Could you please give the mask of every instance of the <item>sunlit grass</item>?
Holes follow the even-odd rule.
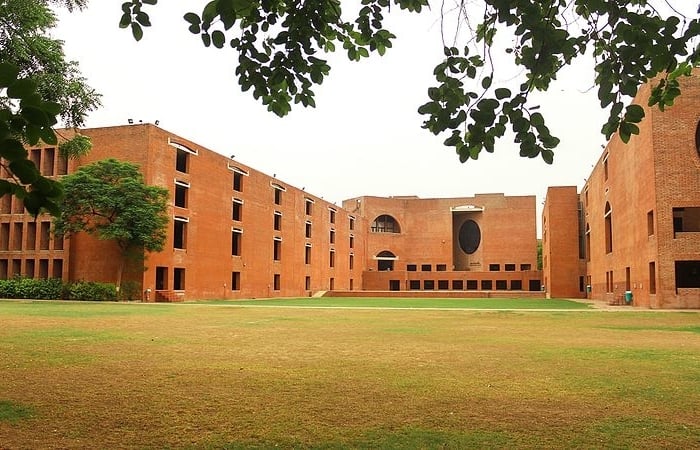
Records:
[[[700,434],[700,337],[697,332],[700,313],[539,311],[349,309],[231,307],[227,304],[145,305],[0,302],[0,401],[29,412],[12,420],[0,420],[0,447],[23,448],[441,448],[697,448]]]

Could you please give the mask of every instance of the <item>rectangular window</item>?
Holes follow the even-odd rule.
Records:
[[[183,217],[176,216],[174,219],[174,241],[173,245],[175,249],[186,249],[187,239],[187,229],[188,219]]]
[[[452,280],[452,289],[455,290],[463,290],[464,288],[464,284],[463,280]]]
[[[505,271],[515,271],[516,269],[516,265],[514,264],[505,264]]]
[[[306,198],[305,199],[305,214],[308,215],[312,215],[314,201],[312,199]]]
[[[13,250],[22,250],[23,238],[23,223],[19,223],[15,222],[14,224],[13,237]]]
[[[423,285],[423,289],[426,290],[434,290],[435,288],[435,284],[434,280],[424,280]]]
[[[312,254],[311,250],[311,246],[310,244],[306,244],[305,249],[305,264],[311,264],[311,254]]]
[[[420,280],[410,280],[409,283],[409,289],[412,290],[420,290]]]
[[[429,264],[422,264],[421,267],[421,271],[425,272],[429,272],[432,271],[432,266]]]
[[[40,259],[39,262],[39,272],[38,277],[42,279],[46,279],[48,278],[49,270],[49,260],[47,259]]]
[[[274,189],[274,203],[277,205],[281,205],[282,201],[282,190],[278,189]]]
[[[174,290],[185,290],[185,269],[183,268],[174,268],[173,276],[174,286]]]
[[[281,231],[282,219],[282,213],[277,211],[274,212],[273,227],[275,231]]]
[[[306,276],[305,279],[305,290],[311,290],[311,278],[310,276]]]
[[[54,174],[55,150],[55,148],[45,148],[44,151],[44,158],[42,162],[43,166],[41,171],[44,176],[53,176]]]
[[[307,238],[311,238],[311,234],[312,224],[309,220],[305,224],[305,237]]]
[[[691,232],[700,232],[700,207],[678,207],[673,209],[673,222],[674,238],[676,233]]]
[[[24,276],[28,278],[34,278],[35,270],[35,260],[33,259],[28,259],[26,260],[25,261],[25,269]]]
[[[329,253],[329,267],[333,268],[334,266],[335,268],[335,252],[332,248]]]
[[[522,281],[520,280],[512,280],[510,289],[513,290],[522,290]]]
[[[532,270],[531,268],[531,264],[521,264],[520,266],[520,270],[523,271],[528,271]]]
[[[64,246],[64,238],[56,236],[54,236],[53,243],[53,249],[56,250],[63,250]]]
[[[354,236],[351,235],[349,238],[349,248],[353,249],[354,247]]]
[[[649,265],[649,293],[652,294],[656,294],[656,275],[655,262],[650,262]]]
[[[189,169],[189,152],[179,148],[178,147],[176,157],[176,171],[183,173],[188,173]]]
[[[273,279],[273,288],[275,291],[279,291],[281,288],[281,275],[279,274],[274,274]]]
[[[232,271],[231,284],[231,290],[236,291],[240,290],[241,288],[241,273],[236,271],[234,271],[233,273]]]
[[[507,280],[496,280],[496,290],[507,290],[507,284],[508,286]]]
[[[21,264],[23,262],[19,259],[12,259],[12,263],[11,276],[13,277],[17,276],[21,276]]]
[[[654,214],[653,210],[652,210],[647,213],[647,228],[648,236],[650,236],[654,235]]]
[[[26,235],[27,233],[26,246],[26,250],[36,250],[36,222],[27,222],[27,228]]]
[[[493,286],[492,284],[492,280],[482,280],[481,283],[481,290],[491,290]]]
[[[336,218],[336,210],[329,208],[329,219],[330,223],[335,224]]]
[[[500,271],[500,264],[489,264],[489,271]]]
[[[1,224],[0,225],[0,250],[4,251],[9,250],[10,224],[6,222]]]
[[[584,292],[585,284],[584,276],[579,276],[579,292]]]
[[[34,149],[30,150],[30,159],[34,164],[36,166],[37,170],[41,171],[41,149]]]
[[[231,252],[232,256],[241,256],[242,244],[242,230],[238,229],[233,229],[231,233],[232,244],[231,245]]]
[[[334,244],[335,242],[335,230],[331,229],[329,233],[329,240],[330,244]]]
[[[349,228],[351,231],[355,229],[355,217],[351,216],[349,218]]]
[[[675,285],[676,289],[681,288],[700,288],[700,260],[689,260],[687,261],[675,261]]]
[[[237,221],[242,221],[242,215],[243,201],[239,199],[234,198],[232,202],[232,220]]]
[[[354,268],[354,256],[355,255],[351,254],[349,256],[349,270],[353,270]]]
[[[50,230],[51,222],[45,221],[40,223],[40,250],[49,250],[50,234]]]
[[[53,264],[52,277],[54,278],[58,278],[62,279],[63,277],[63,260],[61,259],[55,259],[54,261],[53,259]]]
[[[413,272],[417,271],[417,265],[415,264],[407,264],[406,269],[408,271],[413,271]]]
[[[174,203],[176,207],[187,208],[187,199],[188,195],[189,183],[179,181],[175,181],[175,199]]]
[[[8,279],[8,260],[6,259],[0,259],[0,279],[4,280]]]
[[[631,269],[630,267],[626,267],[625,272],[625,289],[626,291],[630,291],[631,289]]]
[[[438,290],[448,290],[449,288],[449,280],[438,280]]]
[[[242,192],[243,190],[243,174],[239,172],[235,171],[233,173],[233,190],[237,192]]]
[[[335,286],[334,288],[334,278],[331,277],[329,280],[329,290],[334,290]]]
[[[436,271],[446,271],[447,269],[447,265],[445,264],[437,264],[436,267]]]
[[[281,247],[282,243],[281,239],[277,238],[273,238],[273,260],[276,261],[280,261],[281,259]]]
[[[63,155],[59,152],[58,158],[57,169],[57,175],[66,175],[68,172],[68,158]]]

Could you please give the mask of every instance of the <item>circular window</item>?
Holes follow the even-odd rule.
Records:
[[[468,220],[461,225],[458,238],[460,247],[466,254],[473,254],[478,248],[480,244],[481,236],[480,228],[476,222],[472,220]]]

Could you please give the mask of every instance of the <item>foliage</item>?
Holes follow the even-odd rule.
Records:
[[[142,300],[141,288],[141,284],[137,282],[133,281],[126,281],[121,284],[119,292],[118,299],[123,301],[136,300]]]
[[[122,252],[122,264],[117,275],[117,285],[120,285],[123,266],[128,256],[138,251],[156,252],[162,250],[166,237],[168,190],[160,187],[147,185],[137,165],[112,159],[107,159],[81,167],[75,172],[63,178],[65,197],[61,205],[61,214],[54,219],[54,233],[59,236],[70,236],[79,232],[85,232],[96,236],[100,239],[115,241]]]
[[[51,145],[57,143],[57,138],[52,128],[56,122],[56,115],[60,109],[60,105],[54,102],[45,101],[37,92],[37,83],[31,79],[19,76],[19,68],[3,61],[0,65],[0,90],[5,90],[5,101],[0,100],[0,164],[9,174],[9,178],[0,180],[0,195],[13,195],[23,200],[25,208],[32,214],[37,215],[44,209],[54,214],[58,214],[58,203],[62,197],[62,190],[60,184],[53,180],[43,177],[32,161],[28,159],[28,153],[24,147],[26,145],[35,146],[41,141]]]
[[[86,114],[100,105],[100,95],[87,85],[86,81],[79,72],[77,61],[66,61],[62,41],[52,38],[48,31],[56,25],[56,17],[50,6],[54,4],[66,7],[70,10],[75,8],[82,9],[86,4],[86,0],[7,0],[0,3],[0,61],[7,62],[19,67],[21,77],[31,77],[37,84],[37,91],[45,100],[61,104],[59,115],[67,127],[78,127],[83,125]]]
[[[559,139],[553,136],[530,96],[534,91],[546,91],[561,69],[588,52],[596,59],[595,80],[601,107],[610,109],[610,115],[602,130],[608,139],[616,131],[625,143],[636,133],[645,111],[638,105],[624,106],[642,83],[657,78],[648,105],[665,109],[680,94],[678,78],[690,74],[690,69],[700,61],[700,48],[688,51],[700,35],[700,21],[681,16],[667,0],[621,0],[613,2],[602,0],[484,0],[480,3],[462,0],[455,2],[452,14],[446,13],[444,3],[442,18],[444,53],[434,70],[437,85],[428,89],[429,100],[417,110],[427,117],[422,126],[435,134],[450,133],[444,144],[455,149],[461,161],[478,158],[481,151],[493,152],[496,140],[511,132],[524,157],[540,156],[550,164]],[[313,84],[321,84],[330,71],[328,61],[317,56],[320,51],[333,52],[340,45],[350,60],[358,61],[374,52],[383,55],[396,36],[383,27],[384,16],[394,7],[418,13],[429,7],[428,0],[364,0],[354,20],[344,20],[340,0],[211,0],[199,13],[189,12],[184,17],[191,32],[200,36],[204,45],[222,48],[227,45],[238,52],[237,78],[243,91],[249,91],[279,117],[289,113],[293,103],[315,107]],[[122,4],[121,28],[130,27],[136,41],[143,37],[143,28],[152,25],[143,5],[156,5],[157,0],[130,0]],[[517,75],[503,74],[498,78],[492,57],[492,51],[511,55]],[[519,79],[514,88],[510,83],[494,83],[495,79]],[[670,8],[676,14],[664,15],[654,4]],[[503,45],[496,35],[505,37],[510,43]],[[476,17],[477,27],[470,26]],[[447,37],[454,29],[454,37]]]
[[[5,280],[0,280],[0,298],[21,299],[63,299],[64,285],[60,278],[36,279],[21,277],[15,277]]]
[[[69,287],[69,300],[94,301],[115,301],[117,298],[117,290],[115,284],[109,283],[90,282],[86,281],[72,283]]]

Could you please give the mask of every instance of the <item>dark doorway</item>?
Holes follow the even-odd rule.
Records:
[[[168,279],[168,268],[159,266],[156,269],[156,273],[155,290],[165,290],[167,287]]]
[[[400,289],[400,280],[390,280],[389,283],[389,290],[394,291],[399,291]]]

